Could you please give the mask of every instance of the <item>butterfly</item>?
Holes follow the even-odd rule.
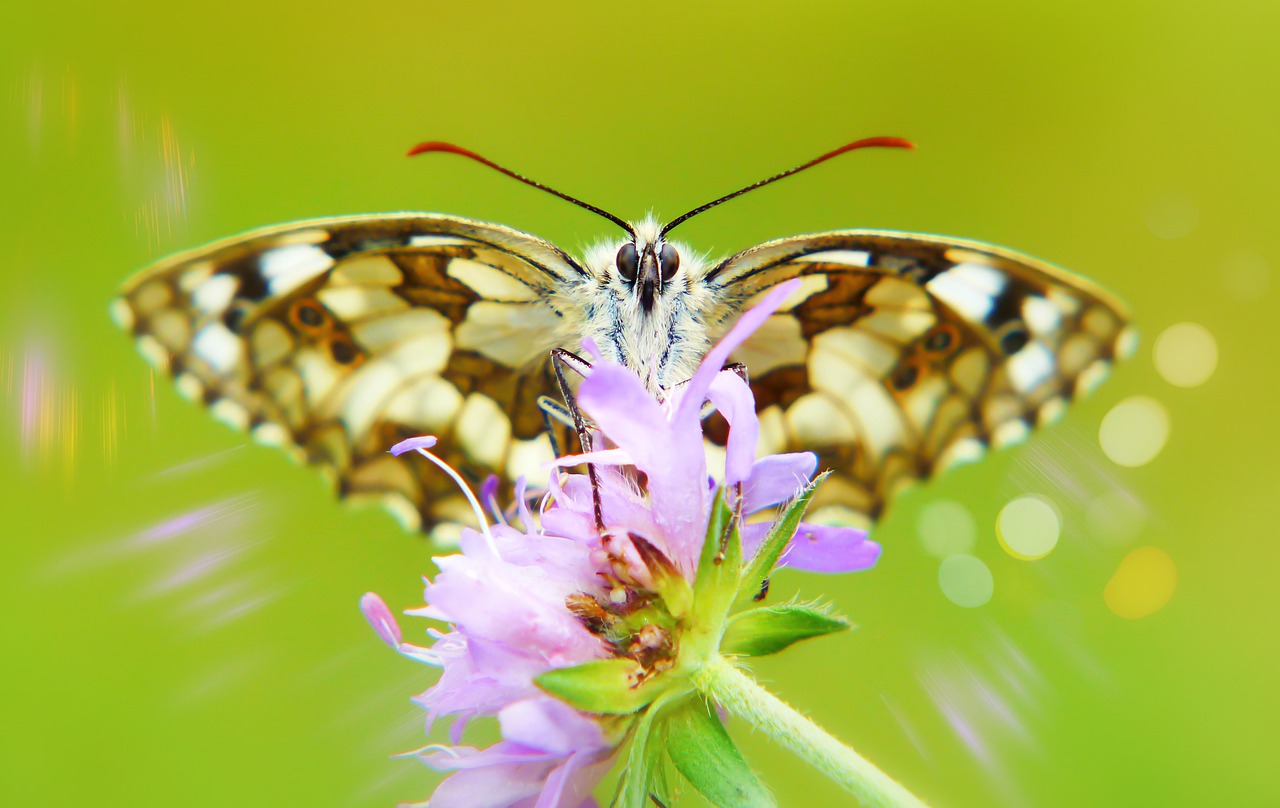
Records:
[[[311,220],[262,229],[164,259],[127,282],[112,311],[149,361],[175,378],[178,391],[207,405],[215,416],[328,472],[342,497],[382,501],[410,527],[438,531],[469,518],[468,506],[448,479],[415,453],[393,458],[386,450],[403,437],[435,433],[444,459],[472,480],[546,475],[545,464],[568,438],[565,419],[546,418],[548,398],[563,394],[550,351],[566,355],[590,337],[604,357],[632,369],[659,396],[690,377],[707,350],[741,312],[783,280],[801,278],[800,287],[732,357],[746,368],[761,421],[761,452],[812,451],[833,474],[820,495],[821,517],[865,526],[878,518],[902,488],[998,447],[1018,442],[1105,378],[1112,363],[1132,350],[1134,334],[1122,305],[1094,284],[1048,264],[999,247],[948,237],[874,230],[846,230],[778,239],[714,261],[667,237],[674,227],[714,206],[859,147],[911,147],[898,138],[872,138],[852,143],[712,201],[662,225],[652,219],[633,223],[515,173],[469,150],[437,141],[420,145],[409,154],[450,151],[605,217],[625,232],[574,257],[540,238],[502,225],[431,213],[396,213]],[[711,420],[707,433],[723,443],[723,423]]]

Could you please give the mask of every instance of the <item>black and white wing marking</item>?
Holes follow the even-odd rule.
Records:
[[[549,350],[568,338],[561,308],[568,290],[585,271],[562,251],[534,236],[497,225],[432,214],[392,214],[313,220],[259,230],[165,259],[128,281],[112,312],[155,366],[172,375],[182,393],[209,406],[218,417],[329,472],[342,496],[371,496],[386,502],[407,524],[424,528],[462,516],[465,504],[454,486],[433,466],[414,453],[393,459],[386,450],[399,439],[425,433],[439,434],[441,455],[475,482],[494,472],[506,479],[535,470],[552,457],[536,398],[555,392],[546,363]]]
[[[1069,401],[1091,389],[1105,377],[1114,359],[1131,351],[1134,340],[1123,306],[1090,282],[1035,259],[985,244],[943,237],[876,231],[843,231],[777,240],[737,254],[710,270],[706,279],[731,302],[742,307],[779,282],[799,276],[804,285],[734,356],[749,368],[766,451],[817,451],[822,465],[837,471],[825,488],[825,502],[851,508],[857,521],[873,522],[901,488],[960,462],[975,460],[989,448],[1023,440],[1031,428],[1057,419]]]

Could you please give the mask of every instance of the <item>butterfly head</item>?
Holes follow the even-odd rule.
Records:
[[[655,392],[688,379],[710,344],[705,325],[724,303],[702,280],[708,265],[705,257],[681,243],[668,240],[660,234],[660,224],[651,218],[630,225],[633,231],[622,238],[600,242],[584,253],[584,266],[591,280],[576,288],[566,306],[569,311],[577,307],[579,336],[591,336],[605,357],[631,369]]]
[[[672,288],[680,270],[681,250],[677,245],[662,238],[657,223],[650,219],[633,225],[635,237],[622,242],[613,257],[613,278],[635,302],[639,309],[646,314],[651,314],[664,292]]]

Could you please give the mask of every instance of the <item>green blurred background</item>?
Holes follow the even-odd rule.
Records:
[[[1131,304],[1144,339],[1136,357],[1060,424],[1032,441],[910,493],[876,532],[886,551],[876,570],[844,578],[780,575],[775,592],[830,596],[861,628],[757,664],[760,678],[940,808],[944,806],[1278,805],[1274,765],[1277,723],[1277,481],[1275,286],[1280,5],[1265,2],[631,4],[231,3],[23,4],[6,8],[0,38],[5,100],[0,112],[0,392],[0,593],[5,638],[0,666],[0,805],[387,805],[428,795],[436,775],[390,755],[425,743],[411,695],[427,687],[432,672],[386,651],[361,620],[356,599],[372,588],[397,609],[419,604],[430,551],[381,512],[339,507],[314,475],[220,425],[155,378],[107,317],[107,303],[124,277],[167,252],[261,225],[312,216],[407,209],[443,211],[511,224],[574,248],[611,231],[596,218],[461,160],[402,158],[418,140],[451,139],[624,216],[670,215],[856,137],[887,134],[914,138],[918,153],[861,152],[705,215],[683,228],[683,239],[721,254],[781,235],[856,225],[939,232],[991,241],[1042,256],[1100,281]],[[1149,464],[1115,465],[1099,448],[1099,424],[1114,405],[1136,394],[1156,400],[1170,416],[1169,440]],[[1103,594],[1123,560],[1138,547],[1157,547],[1176,567],[1177,587],[1164,607],[1136,620],[1116,616]],[[1059,544],[1042,560],[1019,560],[1000,547],[994,527],[1002,506],[1026,493],[1051,500],[1062,525]],[[846,805],[842,793],[760,735],[739,731],[746,751],[785,805]],[[1199,322],[1218,346],[1217,370],[1202,386],[1175,387],[1156,372],[1151,346],[1168,325]],[[931,527],[940,517],[994,576],[990,602],[966,609],[945,596]]]

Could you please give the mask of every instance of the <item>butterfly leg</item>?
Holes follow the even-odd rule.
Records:
[[[552,349],[551,355],[558,388],[572,420],[583,454],[592,451],[593,445],[590,433],[580,408],[564,374],[564,368],[569,368],[585,378],[589,373],[591,367],[590,363],[573,353],[564,349]],[[599,487],[599,478],[594,464],[587,463],[587,470],[592,489],[594,515],[597,529],[603,533],[604,527],[602,505]],[[544,416],[548,413],[544,408]]]
[[[537,399],[537,405],[544,419],[544,424],[551,442],[553,453],[556,457],[564,456],[572,450],[558,434],[563,428],[577,431],[572,412],[563,404],[550,396],[542,395]],[[594,428],[594,424],[584,417],[584,423],[589,429]]]
[[[552,452],[555,457],[561,457],[567,453],[568,446],[561,446],[562,442],[558,435],[560,429],[566,427],[573,429],[574,425],[572,415],[565,406],[549,396],[543,395],[537,399],[537,405],[542,414],[546,430],[551,443]]]

